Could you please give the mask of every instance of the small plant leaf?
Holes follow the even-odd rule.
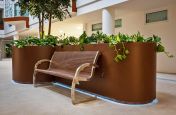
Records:
[[[126,49],[125,52],[125,54],[129,54],[129,50]]]
[[[157,44],[157,52],[164,52],[165,50],[164,45],[163,47],[160,43],[158,46]]]

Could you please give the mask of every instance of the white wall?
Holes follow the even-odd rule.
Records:
[[[78,24],[76,23],[68,23],[56,22],[52,24],[51,35],[58,36],[66,34],[64,35],[68,36],[72,36],[79,37],[83,32],[83,24],[79,23]],[[46,35],[48,31],[48,29],[47,25],[45,29]]]
[[[121,9],[122,8],[117,8],[115,14],[115,19],[121,18],[122,20],[122,26],[121,28],[117,28],[115,29],[115,33],[117,34],[120,32],[129,34],[133,34],[139,32],[137,31],[142,32],[140,33],[146,36],[146,37],[151,36],[154,34],[160,36],[164,45],[165,46],[167,51],[171,52],[175,57],[175,58],[168,58],[165,54],[161,53],[157,55],[157,70],[158,72],[171,73],[176,73],[176,45],[175,46],[176,40],[176,9],[175,4],[171,4],[163,7],[157,7],[150,9],[145,8],[142,10],[137,10],[133,11]],[[167,9],[168,11],[168,19],[167,21],[155,22],[147,24],[145,22],[145,14],[148,13],[155,11],[165,10]],[[96,21],[90,22],[86,25],[88,26],[87,31],[87,32],[89,36],[92,32],[91,29],[92,24],[99,23],[101,22],[101,18]]]

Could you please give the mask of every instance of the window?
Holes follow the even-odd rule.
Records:
[[[102,30],[102,23],[96,23],[98,24],[93,24],[92,27],[92,31],[97,31]]]
[[[21,9],[18,3],[15,3],[14,6],[14,16],[24,16],[28,17],[29,16],[29,12],[27,11],[22,13],[21,10]]]
[[[17,2],[16,4],[15,2],[14,7],[14,16],[20,16],[20,8]]]
[[[119,19],[115,20],[115,28],[123,27],[122,26],[122,19]]]
[[[146,16],[146,23],[156,22],[160,21],[164,21],[168,19],[168,14],[167,16],[168,12],[167,10],[162,10],[164,11],[160,11],[151,13],[147,13]]]

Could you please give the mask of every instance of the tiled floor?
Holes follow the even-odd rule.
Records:
[[[25,85],[12,83],[11,79],[12,75],[11,64],[11,59],[7,59],[0,62],[0,115],[176,115],[176,75],[162,74],[157,74],[157,98],[159,101],[157,104],[141,106],[132,106],[114,103],[108,101],[98,100],[73,106],[70,101],[69,94],[70,96],[70,92],[68,89],[60,88],[57,90],[61,93],[57,93],[47,88],[35,88],[31,85]]]

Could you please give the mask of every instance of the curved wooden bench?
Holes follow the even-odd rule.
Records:
[[[52,56],[51,60],[45,59],[38,61],[35,65],[33,79],[34,88],[35,87],[39,86],[36,80],[36,75],[38,72],[47,74],[55,76],[60,77],[67,79],[72,80],[71,93],[71,95],[72,103],[75,104],[77,103],[75,97],[75,86],[77,83],[78,85],[80,81],[87,81],[91,79],[93,77],[95,70],[98,58],[100,54],[100,52],[98,51],[74,51],[70,52],[66,51],[68,52],[54,52],[53,56]],[[44,62],[49,62],[49,68],[47,69],[39,69],[38,66]]]

